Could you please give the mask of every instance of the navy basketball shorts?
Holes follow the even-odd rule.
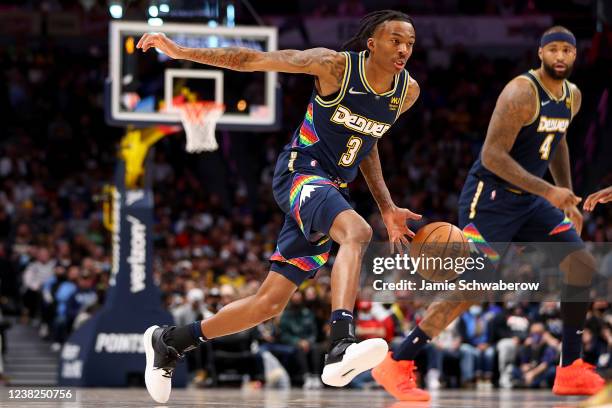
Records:
[[[469,174],[459,199],[459,226],[467,237],[482,254],[486,255],[491,264],[496,267],[508,248],[510,242],[533,243],[542,243],[542,245],[535,245],[538,250],[544,250],[552,264],[558,265],[569,253],[585,248],[584,244],[571,222],[562,211],[552,205],[545,199],[539,196],[515,190],[488,180],[481,180]]]
[[[343,211],[353,209],[348,201],[348,189],[333,181],[317,167],[308,168],[303,166],[290,170],[285,155],[281,154],[273,180],[273,191],[276,202],[285,214],[285,221],[278,238],[275,252],[271,257],[271,270],[284,276],[298,286],[305,280],[313,277],[320,268],[327,262],[332,245],[329,235],[330,230],[337,215]]]

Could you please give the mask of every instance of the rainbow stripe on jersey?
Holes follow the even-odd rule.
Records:
[[[564,217],[563,221],[559,224],[551,231],[549,232],[549,236],[555,235],[569,230],[573,227],[573,223],[572,222],[568,217]]]
[[[308,106],[303,122],[300,129],[299,133],[293,142],[292,147],[308,147],[314,144],[319,141],[316,131],[314,127],[313,118],[313,103],[311,102]]]
[[[312,256],[308,256],[290,259],[284,258],[277,247],[276,250],[269,260],[274,261],[278,261],[288,263],[295,266],[304,271],[309,271],[317,269],[323,266],[327,262],[329,255],[329,251],[322,254]]]
[[[495,265],[499,262],[500,258],[499,254],[490,246],[481,234],[473,223],[471,223],[464,227],[463,232],[466,238],[473,243],[479,251],[486,255],[489,260]]]
[[[330,185],[336,187],[336,184],[329,180],[323,177],[314,175],[308,175],[296,174],[292,182],[292,185],[290,191],[290,210],[303,233],[304,231],[303,223],[300,216],[300,198],[303,187],[310,184],[319,185]]]

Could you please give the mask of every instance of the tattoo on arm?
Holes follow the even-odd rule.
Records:
[[[582,97],[580,89],[574,84],[570,84],[570,90],[572,93],[572,120],[580,110]]]
[[[393,202],[389,191],[385,183],[382,172],[377,146],[377,144],[375,144],[371,151],[363,160],[360,165],[360,169],[373,196],[381,212],[385,211],[393,206]]]
[[[549,165],[549,169],[556,185],[562,187],[572,189],[571,172],[569,157],[569,149],[567,143],[566,137],[564,136],[557,146]]]
[[[345,60],[341,54],[335,51],[323,48],[316,48],[302,51],[294,50],[284,50],[264,52],[242,47],[228,47],[226,48],[185,48],[183,52],[186,59],[196,62],[240,71],[274,71],[292,73],[301,73],[314,75],[324,80],[341,82],[344,74]]]
[[[507,85],[499,96],[496,106],[491,118],[482,152],[482,162],[485,167],[503,179],[528,192],[539,195],[544,195],[551,185],[546,181],[531,174],[512,158],[509,153],[521,128],[530,121],[535,113],[536,103],[535,91],[526,79],[516,78]]]
[[[417,81],[411,78],[410,78],[407,92],[406,97],[401,108],[401,113],[405,112],[412,107],[418,98],[420,94],[420,87]]]
[[[184,51],[185,59],[204,64],[241,71],[246,70],[250,61],[256,58],[257,54],[261,52],[252,49],[239,47],[228,47],[226,48],[185,48]]]

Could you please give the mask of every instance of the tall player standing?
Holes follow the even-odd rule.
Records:
[[[405,244],[413,234],[406,225],[407,219],[420,219],[419,215],[394,205],[383,178],[377,147],[377,142],[401,114],[413,105],[419,94],[419,87],[404,68],[415,41],[415,29],[410,16],[386,9],[363,17],[359,33],[344,47],[359,48],[361,52],[338,52],[323,48],[261,52],[245,48],[223,48],[197,49],[181,47],[160,33],[145,34],[136,45],[145,52],[153,47],[172,57],[239,71],[273,71],[308,74],[315,76],[315,86],[303,121],[278,159],[273,180],[274,197],[286,216],[271,263],[270,272],[256,294],[229,304],[211,318],[182,327],[150,327],[143,336],[146,355],[145,379],[148,391],[155,401],[162,403],[168,400],[171,389],[171,377],[177,361],[183,354],[203,341],[248,329],[280,313],[300,283],[315,274],[328,258],[332,240],[340,245],[331,275],[332,299],[330,346],[322,376],[323,383],[334,386],[345,386],[358,374],[379,364],[386,356],[388,347],[384,339],[372,339],[356,343],[352,313],[357,293],[363,251],[371,239],[371,226],[349,205],[347,183],[355,178],[360,169],[379,207],[391,242],[398,245]]]
[[[576,206],[581,200],[572,190],[566,130],[580,108],[581,94],[577,86],[567,81],[576,58],[576,39],[569,30],[556,25],[542,35],[538,53],[542,66],[510,80],[500,95],[491,118],[480,157],[471,168],[459,200],[459,223],[464,232],[489,259],[493,268],[511,241],[560,243],[550,255],[563,272],[561,307],[563,330],[561,363],[556,372],[553,393],[561,395],[591,395],[604,386],[604,381],[590,366],[581,360],[581,335],[589,305],[587,293],[595,270],[595,259],[586,251],[579,235],[582,227],[582,215]],[[446,300],[432,303],[420,323],[407,337],[394,354],[390,353],[383,363],[372,371],[377,382],[398,399],[420,401],[430,399],[427,392],[417,388],[414,373],[416,355],[426,344],[473,304],[468,300],[456,301]],[[548,168],[556,184],[551,184],[543,179]]]

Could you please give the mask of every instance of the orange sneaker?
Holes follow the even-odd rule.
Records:
[[[600,391],[605,385],[605,381],[600,375],[596,373],[593,365],[586,363],[581,359],[577,359],[571,365],[564,367],[557,366],[553,389],[553,393],[557,395],[593,395]]]
[[[376,382],[384,388],[388,392],[397,399],[403,401],[428,401],[431,397],[427,391],[417,388],[415,371],[416,367],[413,360],[408,360],[396,361],[392,359],[392,354],[390,351],[384,361],[372,370],[372,375]]]

